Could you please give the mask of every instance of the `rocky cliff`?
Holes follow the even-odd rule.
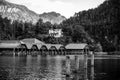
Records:
[[[3,18],[8,17],[6,18],[13,20],[11,21],[16,20],[25,22],[29,22],[36,23],[38,21],[39,17],[39,15],[34,12],[30,10],[26,7],[25,6],[16,4],[10,3],[4,0],[0,0],[0,16],[1,14]]]

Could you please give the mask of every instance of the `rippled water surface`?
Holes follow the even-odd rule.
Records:
[[[65,63],[66,65],[66,56],[43,56],[37,55],[39,56],[34,57],[30,55],[24,57],[10,56],[0,56],[0,80],[68,80],[65,75],[66,68]],[[84,62],[83,58],[79,56],[79,62],[78,60],[79,67],[78,71],[80,72],[77,74],[73,72],[72,76],[71,76],[70,80],[84,80],[84,76],[87,76],[89,80],[120,80],[120,59],[114,59],[107,57],[109,58],[95,58],[95,63],[94,67],[91,67],[90,64],[90,58],[88,61],[88,65],[87,74],[83,73],[86,72],[83,70],[85,70],[83,66]],[[71,71],[75,69],[76,65],[76,64],[74,56],[70,56],[71,62]],[[93,78],[90,77],[92,76]]]

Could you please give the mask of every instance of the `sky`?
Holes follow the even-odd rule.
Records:
[[[41,14],[45,12],[49,12],[54,11],[58,13],[59,13],[67,18],[70,18],[68,17],[72,16],[77,12],[81,11],[86,10],[97,7],[98,6],[106,0],[6,0],[6,1],[22,5],[24,5],[30,9],[31,10],[39,14]]]

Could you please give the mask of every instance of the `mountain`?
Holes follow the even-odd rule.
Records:
[[[60,14],[55,12],[47,12],[49,13],[44,13],[39,15],[40,18],[43,19],[43,22],[47,22],[47,21],[52,23],[53,24],[59,24],[64,20],[66,20],[66,18]]]
[[[13,20],[11,21],[16,20],[24,22],[29,22],[36,23],[40,18],[43,19],[43,22],[47,22],[48,21],[52,23],[53,24],[60,24],[63,20],[67,19],[63,16],[62,16],[58,13],[54,12],[44,13],[39,15],[36,13],[30,10],[26,7],[25,6],[11,3],[4,0],[0,0],[0,16],[1,14],[3,18],[8,17],[6,18]]]
[[[68,36],[71,36],[73,40],[75,35],[70,35],[72,34],[68,32],[72,32],[74,28],[75,28],[75,25],[82,25],[83,27],[82,29],[88,34],[89,34],[87,38],[89,37],[95,41],[92,42],[96,44],[98,43],[102,45],[103,51],[116,51],[120,50],[120,26],[119,28],[120,22],[120,0],[105,0],[104,2],[97,7],[96,8],[87,10],[81,11],[77,13],[72,17],[64,21],[63,22],[62,24],[64,33]],[[82,38],[80,36],[78,40]],[[73,29],[71,29],[72,27]],[[80,30],[79,32],[81,32]],[[88,42],[89,44],[89,41]]]
[[[7,17],[8,19],[21,21],[25,22],[29,22],[36,23],[38,21],[39,17],[39,15],[34,12],[30,10],[26,7],[22,5],[15,4],[8,2],[4,0],[0,0],[0,16],[1,14],[3,18]]]

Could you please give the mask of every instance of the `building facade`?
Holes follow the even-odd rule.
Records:
[[[49,36],[57,38],[64,36],[62,34],[62,29],[50,29],[49,32]]]

